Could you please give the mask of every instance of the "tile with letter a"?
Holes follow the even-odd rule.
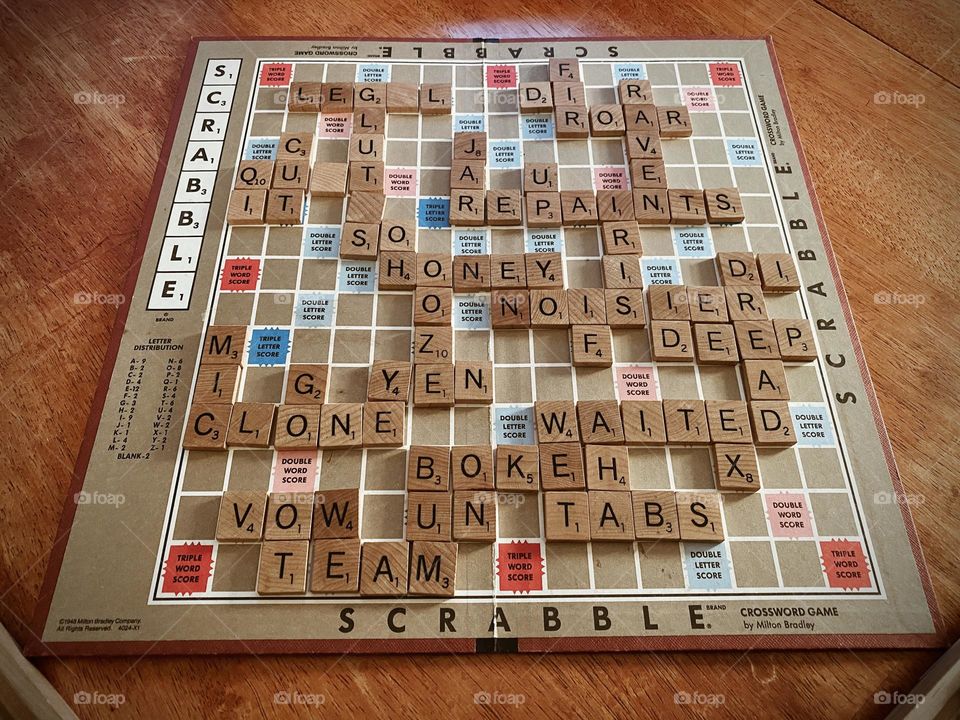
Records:
[[[225,491],[221,497],[216,532],[216,539],[221,542],[229,543],[258,542],[262,538],[267,496],[261,491]]]
[[[409,543],[402,541],[382,541],[364,542],[361,549],[361,564],[360,593],[364,596],[379,596],[396,597],[405,594],[407,589],[409,550]]]
[[[282,541],[269,541],[261,543],[257,581],[257,593],[263,595],[284,595],[303,594],[306,590],[307,569],[310,540],[284,540]]]
[[[631,492],[593,491],[587,492],[590,518],[590,533],[592,541],[613,541],[632,542],[635,538],[635,533]]]

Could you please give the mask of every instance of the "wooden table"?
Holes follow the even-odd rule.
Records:
[[[854,0],[647,2],[533,0],[523,3],[421,1],[406,8],[384,3],[232,2],[51,2],[2,8],[4,96],[0,198],[3,390],[0,404],[3,544],[0,553],[0,618],[22,644],[34,606],[116,311],[115,306],[76,304],[75,292],[119,293],[132,262],[132,251],[190,35],[445,36],[772,36],[908,493],[923,496],[913,509],[951,641],[960,630],[960,525],[956,517],[960,455],[957,451],[960,370],[956,348],[960,330],[960,264],[957,259],[960,88],[960,14],[951,0],[932,0],[919,8],[910,2]],[[107,659],[45,659],[38,666],[68,701],[80,690],[124,694],[121,714],[145,716],[306,713],[306,708],[274,704],[274,693],[287,690],[324,695],[330,715],[436,712],[452,716],[474,715],[476,692],[524,695],[524,709],[582,717],[599,714],[716,717],[880,717],[890,709],[872,702],[877,689],[907,691],[940,652],[844,651],[451,657],[283,657]],[[676,705],[676,691],[724,695],[720,707]],[[123,96],[122,105],[75,104],[74,93],[91,91]],[[894,91],[923,98],[922,104],[877,103],[875,94]],[[918,295],[923,304],[884,304],[877,293]],[[109,715],[106,706],[77,706],[80,715]]]

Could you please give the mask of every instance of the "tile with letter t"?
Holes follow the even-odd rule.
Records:
[[[306,540],[269,541],[261,543],[256,590],[260,595],[288,595],[303,594],[306,590],[307,569],[310,541]]]
[[[544,514],[544,527],[546,541],[585,542],[590,541],[590,518],[587,491],[566,491],[562,492],[543,492]]]

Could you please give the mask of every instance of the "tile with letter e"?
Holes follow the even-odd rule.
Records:
[[[768,320],[755,320],[753,321],[738,321],[733,324],[740,356],[745,360],[779,359],[779,348],[773,323]]]
[[[491,287],[495,289],[510,288],[526,288],[526,263],[524,254],[493,254],[490,259],[490,269]]]
[[[422,540],[429,540],[448,541],[452,539],[451,508],[451,502],[452,498],[449,492],[416,492],[408,492],[407,499],[406,537],[407,541]]]
[[[371,401],[399,401],[406,402],[409,396],[412,374],[412,366],[409,362],[387,361],[375,361],[371,368],[367,391],[367,399]]]
[[[455,587],[458,546],[457,542],[416,541],[411,543],[410,554],[410,565],[408,585],[408,594],[412,596],[443,597],[454,597]]]
[[[276,410],[276,406],[272,403],[262,403],[241,402],[233,404],[227,435],[227,446],[261,448],[269,447],[272,441],[272,434]]]
[[[396,447],[404,444],[404,425],[406,404],[401,401],[381,401],[363,403],[363,446],[368,447]]]
[[[260,491],[227,491],[222,494],[219,508],[216,531],[216,538],[219,542],[232,543],[255,542],[261,541],[267,500],[266,494]]]
[[[584,491],[543,492],[545,537],[547,541],[586,542],[590,541],[590,520],[588,494]]]
[[[688,541],[721,542],[724,538],[719,493],[701,493],[677,492],[676,497],[681,540]]]
[[[618,492],[589,490],[588,497],[591,541],[612,541],[633,542],[635,538],[632,498],[630,492]]]
[[[752,437],[747,404],[742,401],[731,401],[705,400],[710,437],[713,443],[752,443]]]
[[[328,448],[361,447],[363,438],[362,429],[362,403],[326,403],[321,408],[319,447]]]
[[[321,406],[299,405],[285,405],[278,406],[275,429],[274,446],[279,449],[313,449],[318,446]]]
[[[270,541],[261,543],[256,588],[259,595],[285,595],[302,594],[306,592],[307,569],[310,540],[285,540],[283,541]]]
[[[571,327],[572,365],[580,367],[611,367],[613,362],[612,351],[612,336],[609,326],[601,325],[573,325]]]
[[[748,400],[789,400],[789,392],[783,364],[778,360],[744,360],[741,367],[744,390]]]
[[[325,399],[328,374],[328,366],[324,364],[291,364],[288,371],[284,396],[284,405],[322,405]]]
[[[751,491],[758,490],[761,486],[757,457],[755,447],[751,444],[725,444],[719,443],[714,446],[713,451],[716,485],[719,490],[736,491]]]
[[[414,364],[414,377],[413,404],[425,407],[452,407],[455,401],[454,390],[454,363],[421,363]]]
[[[497,491],[536,492],[540,488],[539,454],[537,445],[498,445],[495,450],[495,474]]]
[[[694,342],[696,350],[697,361],[702,364],[736,364],[740,358],[733,324],[712,323],[697,323],[693,325]]]
[[[540,443],[539,448],[541,484],[544,491],[561,490],[580,490],[586,488],[583,460],[583,446],[576,442],[564,442],[562,443]]]
[[[313,528],[312,535],[313,539],[322,539],[337,538],[341,539],[354,538],[359,538],[360,534],[359,517],[359,490],[355,488],[348,489],[321,489],[314,494]]]
[[[642,490],[632,492],[635,538],[639,540],[680,540],[680,532],[677,508],[676,495],[673,491],[661,490]]]
[[[585,445],[585,463],[586,487],[590,490],[630,491],[629,462],[628,448],[621,446]]]
[[[690,444],[709,444],[710,436],[704,401],[699,399],[685,400],[668,399],[663,401],[664,416],[669,443]]]
[[[781,358],[786,361],[799,362],[807,362],[817,359],[817,351],[810,323],[807,319],[777,319],[773,321]]]
[[[325,539],[312,541],[311,556],[310,590],[317,593],[357,593],[359,589],[361,544],[359,538],[353,539]]]
[[[409,544],[405,541],[373,541],[363,543],[361,549],[360,595],[365,596],[374,596],[397,597],[405,594],[407,590],[409,551]]]
[[[493,226],[503,226],[520,225],[522,221],[522,202],[520,190],[491,189],[486,192],[485,197],[486,219],[487,224]]]
[[[450,461],[451,455],[449,446],[439,446],[411,445],[407,455],[407,466],[406,487],[408,491],[432,491],[447,492],[450,487]]]
[[[651,354],[656,361],[677,362],[694,362],[694,349],[690,322],[684,321],[654,321],[650,323]]]
[[[729,320],[724,289],[722,286],[687,286],[687,298],[690,320],[696,323],[725,323]]]
[[[496,493],[489,490],[478,490],[476,491],[454,491],[453,496],[452,510],[453,518],[453,538],[458,541],[492,543],[496,541],[497,510],[498,504]]]
[[[797,441],[789,407],[787,401],[753,401],[749,402],[754,438],[757,445],[776,446],[788,446],[795,445]]]
[[[631,444],[664,445],[667,441],[666,429],[662,402],[655,400],[625,400],[620,403],[625,442]]]
[[[452,447],[450,454],[450,469],[454,491],[469,490],[493,490],[495,486],[495,474],[493,460],[493,448],[488,445],[465,445]]]
[[[275,493],[269,495],[265,517],[264,536],[265,540],[310,540],[312,529],[312,515],[314,503],[314,493]]]
[[[493,366],[491,362],[473,362],[461,361],[455,363],[454,372],[454,398],[456,403],[471,404],[491,404],[493,400]]]
[[[233,406],[229,404],[201,403],[195,403],[191,406],[187,419],[182,444],[183,448],[193,450],[225,450],[227,435]]]

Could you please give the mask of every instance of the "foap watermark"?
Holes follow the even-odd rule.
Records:
[[[125,296],[122,294],[111,294],[96,292],[79,291],[74,294],[73,301],[75,305],[108,305],[119,306],[125,302]]]
[[[495,503],[512,507],[519,507],[525,504],[526,500],[525,494],[521,493],[512,493],[489,491],[482,491],[477,494],[476,500],[480,503]]]
[[[301,705],[305,706],[318,707],[325,704],[326,700],[325,695],[320,693],[303,693],[297,690],[286,690],[275,692],[273,700],[276,705]]]
[[[74,93],[73,100],[76,105],[91,105],[118,106],[125,103],[125,95],[117,93],[103,93],[99,91],[91,90],[85,90]]]
[[[916,93],[904,93],[897,91],[880,90],[874,94],[873,99],[874,104],[881,105],[907,105],[917,107],[925,103],[925,95]]]
[[[890,692],[885,690],[882,690],[875,693],[873,698],[876,705],[902,705],[917,706],[922,705],[925,701],[925,694],[913,693],[908,694],[897,691]]]
[[[680,705],[701,705],[711,707],[716,707],[725,704],[725,695],[716,693],[705,693],[698,691],[680,691],[673,695],[675,704]]]
[[[75,705],[105,705],[110,707],[117,708],[126,702],[125,695],[121,693],[106,693],[98,691],[77,691],[72,698]]]
[[[518,706],[523,705],[526,701],[526,695],[517,693],[506,693],[499,691],[481,691],[474,694],[473,699],[475,705],[509,705]]]
[[[914,307],[918,307],[926,302],[926,297],[921,294],[911,294],[898,292],[880,291],[874,294],[874,303],[880,305],[906,305]]]
[[[873,498],[875,505],[922,505],[925,501],[925,496],[921,494],[912,494],[894,491],[890,492],[882,491],[874,494]]]
[[[125,496],[121,494],[98,492],[91,492],[83,490],[74,495],[74,502],[78,505],[86,505],[109,506],[118,507],[125,503]]]

